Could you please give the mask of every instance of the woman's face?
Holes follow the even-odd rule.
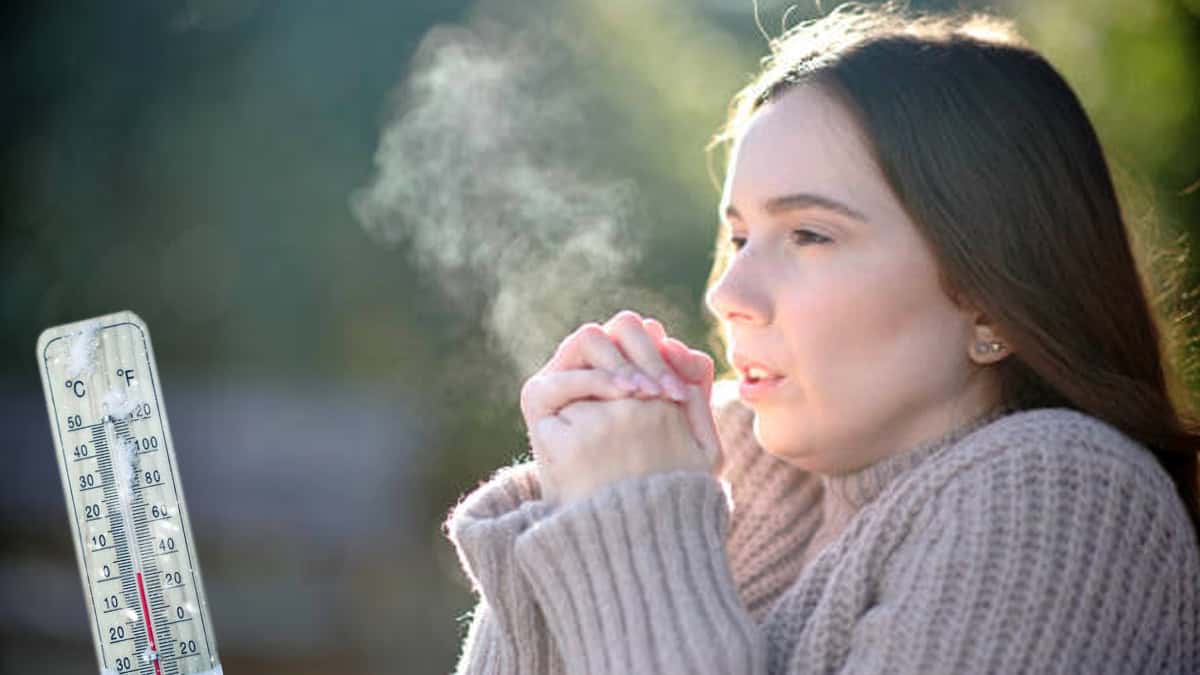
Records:
[[[760,108],[736,144],[721,206],[736,249],[725,272],[707,296],[708,308],[722,320],[731,361],[742,379],[742,398],[756,413],[755,436],[767,451],[803,469],[830,474],[852,471],[945,432],[990,406],[995,396],[977,386],[968,388],[967,377],[974,368],[969,351],[975,340],[975,313],[955,306],[939,286],[934,257],[884,179],[846,110],[816,86],[801,84]],[[753,362],[766,369],[769,379],[747,387],[746,367]],[[987,384],[980,373],[975,385]]]

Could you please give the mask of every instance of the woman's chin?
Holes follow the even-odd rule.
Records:
[[[769,419],[765,420],[763,414],[755,414],[753,429],[755,440],[767,453],[781,457],[791,454],[794,449],[794,443],[779,434],[777,429],[773,428]]]
[[[808,441],[772,428],[769,418],[765,422],[762,415],[756,415],[753,428],[754,437],[756,441],[765,452],[797,468],[812,472],[816,472],[825,467],[817,453],[813,452],[811,445]]]

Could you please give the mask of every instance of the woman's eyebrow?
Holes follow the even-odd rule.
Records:
[[[869,222],[866,216],[859,211],[834,199],[820,195],[808,193],[796,193],[769,199],[765,204],[764,209],[768,214],[775,215],[787,211],[811,208],[819,208],[839,213],[865,223]],[[724,210],[724,214],[727,219],[732,218],[741,219],[741,215],[733,205],[729,203]]]

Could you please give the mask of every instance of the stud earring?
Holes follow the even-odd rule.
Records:
[[[1000,351],[1003,347],[1002,343],[996,341],[988,342],[979,341],[975,345],[975,352],[981,355]]]

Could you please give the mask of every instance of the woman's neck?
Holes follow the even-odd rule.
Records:
[[[970,418],[937,436],[909,446],[867,466],[847,473],[832,475],[822,474],[821,478],[824,489],[822,505],[823,512],[820,536],[830,539],[836,536],[862,507],[873,500],[889,485],[900,476],[932,456],[941,452],[972,432],[1001,417],[1009,411],[1002,408],[993,408]]]

